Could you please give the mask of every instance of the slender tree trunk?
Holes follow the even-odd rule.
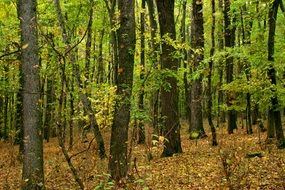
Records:
[[[90,75],[91,56],[92,40],[92,36],[93,14],[93,0],[90,0],[89,18],[89,21],[87,27],[87,36],[85,48],[85,78],[84,87],[87,87],[89,83],[91,78]]]
[[[172,76],[165,76],[165,83],[170,85],[170,89],[165,89],[164,86],[161,90],[161,112],[163,120],[162,124],[163,128],[164,136],[168,140],[164,142],[164,148],[163,152],[161,156],[164,157],[171,156],[176,153],[181,153],[182,151],[180,135],[180,126],[178,108],[178,98],[177,79]],[[160,29],[160,35],[163,40],[167,34],[170,39],[175,40],[176,36],[175,28],[174,15],[174,0],[167,0],[163,1],[159,0],[156,0]],[[168,43],[162,42],[161,67],[162,71],[167,72],[172,72],[176,73],[178,68],[178,59],[172,56],[174,51],[175,53],[175,48]]]
[[[149,14],[151,39],[150,41],[151,51],[150,58],[153,63],[155,69],[158,69],[159,61],[160,63],[159,55],[160,49],[159,45],[155,42],[156,34],[158,33],[158,29],[157,22],[155,19],[155,5],[154,0],[146,0],[148,8]],[[155,134],[153,137],[157,136],[162,135],[161,130],[159,127],[159,126],[160,104],[159,95],[160,97],[160,91],[159,89],[154,91],[150,102],[151,102],[152,108],[152,125],[154,130],[154,134]]]
[[[2,139],[3,135],[2,131],[3,117],[2,119],[3,115],[3,105],[4,101],[1,95],[0,97],[0,139]]]
[[[274,39],[275,35],[276,25],[277,16],[278,8],[280,4],[281,0],[274,0],[272,4],[270,5],[268,22],[269,24],[268,46],[268,61],[270,62],[270,66],[268,70],[268,76],[271,81],[271,83],[274,87],[277,83],[276,74],[276,71],[273,64],[274,64],[274,47],[275,43]],[[267,131],[273,131],[275,128],[275,132],[278,143],[278,147],[281,148],[285,148],[285,140],[283,131],[282,127],[281,116],[281,111],[280,113],[278,98],[274,89],[273,87],[272,92],[275,95],[271,98],[271,102],[272,106],[269,109],[269,120],[273,121],[271,124],[270,122],[268,128],[270,129]]]
[[[75,89],[74,88],[74,80],[75,79],[71,78],[70,90],[71,90],[69,94],[70,96],[69,103],[70,101],[70,112],[69,129],[69,149],[71,150],[73,146],[74,136],[74,121],[73,119],[75,111],[74,104],[74,97],[73,93]]]
[[[4,96],[4,104],[3,119],[4,128],[3,131],[3,139],[6,140],[8,139],[8,109],[9,97],[7,93],[7,91]]]
[[[99,47],[98,63],[97,83],[100,84],[104,82],[104,69],[103,54],[103,41],[105,33],[105,29],[103,28],[100,33],[101,33]]]
[[[113,77],[113,81],[116,85],[117,84],[118,66],[118,44],[117,31],[112,27],[115,27],[115,9],[117,2],[117,0],[110,0],[110,5],[108,0],[104,0],[106,6],[108,11],[109,17],[109,21],[111,29],[114,29],[111,31],[111,35],[112,53],[112,58],[114,74]]]
[[[242,44],[245,45],[251,44],[251,35],[252,21],[249,21],[245,18],[247,10],[246,9],[246,5],[244,5],[241,7],[240,16],[241,23],[242,39]],[[246,124],[247,134],[252,134],[253,132],[252,127],[251,108],[251,95],[250,93],[246,93],[246,103],[247,101],[246,110]],[[244,61],[246,61],[244,71],[245,69],[246,78],[249,83],[250,79],[250,66],[247,60]]]
[[[118,59],[119,61],[117,77],[117,95],[120,96],[120,101],[116,101],[115,113],[111,133],[110,149],[109,168],[111,178],[118,182],[127,175],[128,169],[128,157],[127,153],[128,149],[128,128],[130,116],[133,76],[134,60],[135,43],[136,39],[135,32],[135,14],[134,10],[135,6],[135,0],[118,0],[118,6],[120,13],[119,22],[120,20],[120,27],[117,32],[118,36],[118,44],[120,44],[118,51]]]
[[[40,92],[39,59],[38,52],[37,19],[36,12],[37,2],[32,0],[19,0],[18,9],[18,15],[20,20],[21,36],[21,59],[23,75],[23,116],[24,138],[24,146],[23,169],[22,178],[23,180],[22,189],[26,190],[37,189],[44,189],[43,155],[43,144],[42,131],[40,121],[40,112],[39,108]]]
[[[76,63],[76,58],[73,51],[71,54],[70,61],[72,65],[72,71],[75,78],[75,82],[79,89],[79,96],[80,100],[83,104],[84,109],[90,120],[90,125],[91,127],[94,131],[94,135],[96,139],[98,149],[100,158],[102,158],[102,159],[106,157],[104,143],[103,137],[100,131],[99,126],[95,117],[95,115],[93,109],[92,109],[90,100],[88,99],[88,95],[82,91],[83,89],[83,84],[80,78],[80,74],[79,67],[78,63]],[[68,36],[66,29],[64,17],[63,17],[61,9],[59,0],[55,0],[55,5],[57,13],[60,29],[61,27],[62,33],[62,38],[66,46],[70,48],[70,36]]]
[[[24,139],[23,118],[23,113],[22,115],[23,106],[22,101],[23,103],[23,93],[22,89],[23,85],[23,76],[22,67],[19,67],[19,74],[20,88],[17,94],[16,112],[16,130],[18,131],[16,139],[16,144],[19,144],[19,156],[21,160],[24,152],[24,144],[23,137]],[[1,110],[1,105],[0,108]],[[1,139],[1,134],[0,137]],[[20,57],[19,59],[21,59]]]
[[[145,71],[145,35],[145,16],[146,0],[142,0],[141,8],[142,8],[140,25],[141,23],[140,29],[141,29],[140,33],[141,41],[141,46],[140,65],[141,68],[140,73],[140,77],[141,85],[142,85],[139,92],[139,100],[138,104],[139,110],[142,114],[144,111],[144,89]],[[138,128],[138,143],[140,144],[144,144],[145,142],[145,130],[142,118],[139,119]]]
[[[191,36],[191,48],[192,46],[194,52],[193,53],[194,58],[193,59],[193,68],[194,72],[196,71],[200,63],[203,61],[204,57],[204,31],[203,22],[204,24],[203,17],[203,2],[200,0],[196,1],[192,1],[192,13]],[[192,96],[191,105],[191,114],[190,135],[190,139],[194,138],[193,137],[192,133],[194,132],[199,134],[197,138],[205,137],[206,135],[203,125],[202,104],[202,76],[197,77],[199,78],[193,80],[192,83],[192,89],[191,98]]]
[[[188,72],[186,71],[187,69],[187,59],[188,61],[187,50],[185,49],[181,51],[182,55],[181,62],[185,70],[185,71],[183,75],[184,90],[185,102],[184,100],[185,108],[185,112],[186,120],[190,121],[188,122],[190,125],[191,121],[188,119],[192,117],[190,117],[191,112],[191,108],[189,98],[189,83],[187,79],[187,76]],[[186,10],[187,2],[188,1],[184,0],[182,6],[182,15],[180,31],[181,39],[181,41],[184,45],[186,42]]]
[[[225,122],[225,112],[221,110],[221,105],[223,104],[224,100],[224,94],[222,90],[223,81],[224,75],[224,67],[222,62],[224,61],[220,60],[219,62],[218,71],[219,77],[219,81],[217,86],[218,90],[218,98],[217,123],[217,127],[221,126],[220,125],[220,122]],[[218,38],[218,47],[219,51],[222,51],[224,48],[224,35],[223,37],[224,29],[224,24],[223,19],[219,19],[218,21],[217,19],[217,26],[221,26],[217,28],[218,30],[217,34]],[[218,0],[218,7],[219,13],[222,13],[223,11],[223,0]]]
[[[212,118],[212,81],[213,63],[213,57],[215,50],[215,26],[216,22],[215,12],[216,14],[215,7],[215,0],[211,0],[212,15],[212,19],[211,38],[211,42],[212,46],[210,51],[211,61],[210,59],[209,64],[208,83],[208,87],[207,91],[208,97],[207,108],[207,112],[208,122],[211,130],[212,136],[212,146],[216,146],[218,145],[216,136],[216,131]]]

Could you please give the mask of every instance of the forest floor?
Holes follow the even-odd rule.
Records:
[[[225,127],[217,129],[219,146],[215,147],[210,146],[211,136],[209,131],[207,131],[208,137],[197,141],[195,140],[190,141],[185,125],[181,133],[183,153],[167,158],[159,158],[162,151],[162,146],[160,145],[151,148],[144,145],[138,145],[133,148],[132,164],[129,177],[125,182],[127,189],[141,189],[163,190],[171,189],[176,190],[201,189],[285,189],[285,150],[277,150],[274,144],[265,144],[266,133],[258,133],[256,126],[253,135],[247,135],[243,129],[238,130],[232,135],[227,135]],[[82,143],[78,138],[70,154],[70,155],[88,148],[88,150],[71,159],[77,169],[86,189],[120,189],[118,188],[112,188],[113,183],[108,181],[108,159],[100,160],[96,154],[96,146],[95,142],[91,143]],[[79,189],[74,179],[58,145],[57,139],[53,139],[48,143],[44,143],[44,163],[46,188],[52,190],[58,190]],[[19,148],[8,143],[0,142],[0,189],[6,190],[10,189],[12,190],[19,189],[21,176],[21,164],[17,157]],[[106,147],[108,147],[109,137],[109,132],[105,131],[104,134],[106,142]],[[151,152],[154,158],[149,162],[147,155]],[[248,154],[257,154],[258,156],[250,158],[247,157]],[[92,136],[90,133],[89,142],[91,141]]]

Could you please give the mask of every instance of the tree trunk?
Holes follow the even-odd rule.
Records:
[[[100,84],[104,82],[104,69],[103,54],[103,41],[105,33],[105,29],[103,28],[100,33],[101,33],[99,47],[98,63],[97,83]]]
[[[163,152],[161,156],[164,157],[171,156],[176,153],[182,153],[180,134],[180,126],[178,108],[178,98],[177,79],[172,76],[165,76],[164,79],[166,84],[170,85],[170,89],[165,89],[165,87],[162,87],[161,92],[161,113],[163,120],[162,124],[163,128],[164,136],[168,140],[164,142],[164,148]],[[163,40],[167,34],[170,39],[175,40],[176,36],[175,28],[174,15],[174,0],[167,0],[163,1],[159,0],[156,0],[160,29],[160,35]],[[173,57],[173,53],[175,52],[175,48],[167,42],[162,42],[161,66],[162,72],[171,72],[176,74],[178,67],[178,59]]]
[[[140,34],[141,40],[141,46],[140,65],[140,76],[141,86],[139,92],[139,100],[138,104],[139,112],[144,113],[144,89],[145,71],[145,29],[145,16],[146,0],[142,0],[141,9],[142,7],[141,18]],[[144,122],[142,118],[139,118],[138,129],[138,144],[144,144],[145,142],[145,130],[143,122]]]
[[[158,29],[157,22],[155,18],[155,5],[154,0],[146,0],[148,8],[150,24],[150,31],[151,37],[150,44],[151,48],[150,59],[155,69],[158,69],[159,61],[160,63],[159,57],[159,53],[160,49],[159,44],[155,42],[156,34],[158,33]],[[155,138],[160,135],[162,135],[161,130],[159,126],[159,118],[160,112],[159,107],[160,109],[160,102],[159,98],[160,94],[160,90],[159,89],[155,89],[152,93],[152,97],[150,102],[152,109],[152,124],[154,136],[153,137]]]
[[[216,129],[213,123],[212,118],[212,81],[213,63],[213,57],[215,50],[215,26],[216,20],[215,13],[216,15],[215,6],[215,0],[211,0],[212,15],[212,19],[211,38],[211,44],[212,46],[210,51],[210,55],[211,59],[209,62],[208,84],[207,94],[208,99],[207,106],[207,112],[208,122],[211,130],[212,136],[212,146],[216,146],[218,145],[217,140]]]
[[[36,5],[37,7],[36,1],[30,0],[25,0],[27,1],[20,0],[19,3],[18,15],[20,20],[21,34],[21,59],[23,75],[23,116],[24,138],[24,146],[23,169],[22,178],[23,180],[22,189],[26,190],[35,189],[44,189],[43,155],[43,145],[42,130],[40,122],[39,102],[40,98],[40,83],[39,68],[38,45],[37,26]]]
[[[89,18],[89,21],[87,27],[87,36],[85,48],[85,78],[84,87],[86,88],[90,82],[91,78],[92,79],[90,75],[91,56],[92,40],[92,36],[93,14],[93,0],[90,0]]]
[[[276,71],[273,65],[274,63],[274,41],[276,26],[277,14],[279,5],[280,5],[281,0],[274,0],[272,4],[270,5],[268,22],[269,24],[268,46],[268,61],[270,62],[270,66],[268,69],[268,76],[273,86],[276,86],[277,82],[276,75]],[[281,114],[279,106],[278,98],[274,89],[273,87],[272,89],[273,97],[271,98],[271,102],[272,106],[269,109],[269,116],[273,121],[271,124],[270,122],[268,128],[270,129],[267,131],[271,131],[275,128],[275,132],[278,143],[278,148],[285,148],[285,142],[281,119]]]
[[[118,36],[118,42],[119,46],[118,53],[119,57],[117,78],[117,95],[120,96],[120,100],[116,102],[114,119],[113,121],[111,133],[110,151],[109,168],[111,178],[118,182],[127,175],[128,169],[128,157],[127,153],[128,147],[128,132],[130,116],[131,102],[132,89],[133,77],[134,59],[135,43],[136,39],[135,32],[135,25],[134,0],[118,0],[118,6],[120,13],[119,21],[120,23],[120,27],[117,32]]]
[[[186,49],[183,49],[181,53],[182,55],[181,62],[185,70],[185,71],[183,74],[184,92],[185,101],[184,99],[185,109],[185,117],[189,124],[191,123],[190,118],[191,118],[190,113],[191,115],[191,108],[189,94],[189,83],[187,77],[188,72],[186,71],[187,69],[188,58]],[[187,1],[185,0],[182,5],[182,15],[180,33],[181,37],[181,41],[184,45],[186,42],[186,11]]]
[[[111,37],[112,51],[112,61],[114,73],[113,77],[113,81],[116,85],[117,84],[118,64],[118,45],[117,32],[116,30],[112,30],[111,33]],[[115,16],[115,9],[117,1],[118,0],[113,0],[107,1],[109,0],[104,0],[106,6],[108,11],[109,17],[109,18],[110,27],[113,29],[116,23],[114,22],[116,21]],[[110,5],[109,3],[110,1]]]
[[[220,127],[220,122],[225,122],[225,113],[222,109],[221,111],[221,105],[223,104],[224,100],[224,94],[222,90],[223,81],[224,75],[224,67],[222,62],[224,61],[220,60],[219,61],[218,71],[219,77],[219,81],[217,86],[218,90],[218,96],[217,121],[217,127]],[[219,51],[222,51],[224,48],[224,39],[223,33],[224,35],[223,23],[223,19],[218,19],[217,21],[217,25],[223,27],[219,27],[217,28],[218,30],[217,34],[218,38],[217,40],[218,42],[218,47]],[[221,13],[222,15],[223,9],[223,0],[218,0],[218,7],[219,13]]]
[[[191,36],[191,48],[192,46],[194,52],[193,53],[194,58],[193,59],[193,71],[195,72],[197,69],[200,63],[203,61],[204,57],[204,31],[203,22],[204,24],[203,17],[203,2],[200,0],[196,1],[192,1],[192,13]],[[199,133],[198,138],[205,137],[206,135],[203,126],[202,103],[202,76],[197,77],[199,78],[195,78],[192,82],[192,89],[191,98],[192,96],[191,105],[191,114],[190,135],[190,139],[193,139],[193,133]]]
[[[241,22],[242,40],[242,44],[244,45],[251,44],[251,35],[252,21],[248,21],[245,17],[246,11],[247,13],[246,6],[247,5],[243,5],[241,8],[240,15]],[[246,104],[247,102],[246,109],[246,124],[247,134],[252,134],[253,132],[252,127],[251,108],[251,95],[248,91],[248,93],[246,93]],[[248,83],[250,80],[251,75],[250,72],[250,63],[247,62],[247,60],[244,61],[246,61],[244,71],[245,69],[246,78]]]
[[[231,26],[230,9],[230,0],[224,0],[224,28],[225,47],[228,48],[234,47],[235,35],[235,26]],[[228,113],[228,133],[231,134],[233,133],[234,129],[237,129],[236,119],[237,121],[236,111],[231,108],[229,108]],[[226,57],[226,79],[227,83],[231,83],[233,80],[233,57],[229,53]],[[234,95],[229,93],[228,95],[227,93],[227,105],[228,107],[232,106],[232,102],[234,99]]]
[[[69,103],[70,101],[70,112],[69,129],[69,149],[71,150],[73,148],[74,134],[74,121],[73,119],[75,111],[74,104],[74,94],[73,96],[74,88],[74,80],[72,77],[71,81],[71,85],[70,83],[71,89],[71,90],[69,94],[70,96]]]

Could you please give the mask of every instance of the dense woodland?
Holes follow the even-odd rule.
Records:
[[[285,102],[285,8],[282,0],[203,0],[68,0],[0,0],[0,185],[1,189],[145,189],[285,189],[285,140],[284,136]]]

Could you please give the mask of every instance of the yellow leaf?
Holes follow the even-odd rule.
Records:
[[[25,49],[30,45],[27,43],[23,45],[22,48],[23,49]]]

